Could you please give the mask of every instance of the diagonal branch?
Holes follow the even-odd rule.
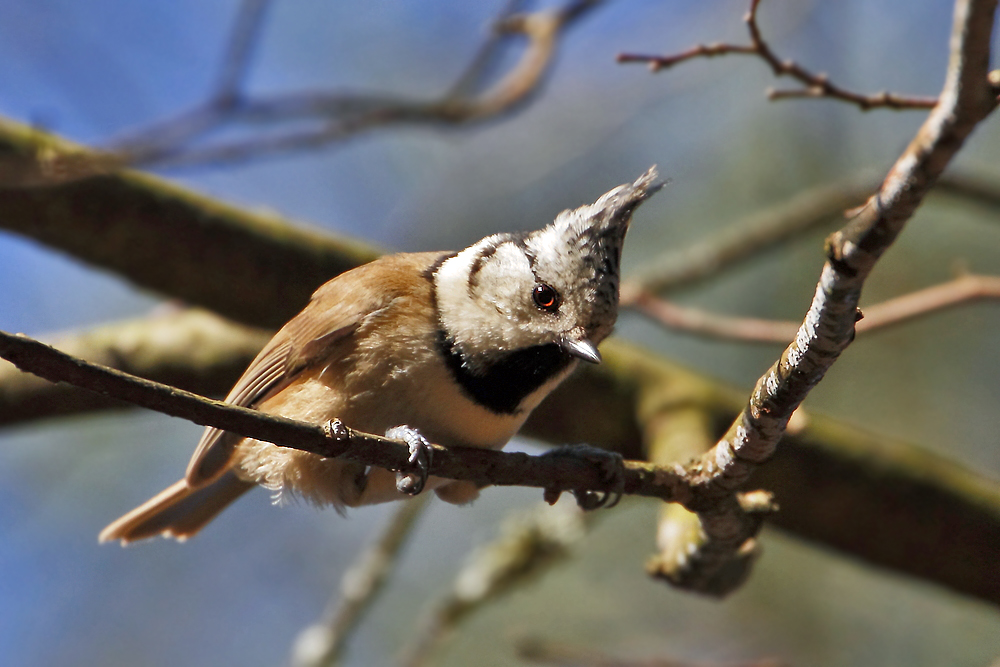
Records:
[[[997,102],[988,81],[989,48],[997,0],[957,0],[955,7],[950,59],[945,85],[939,102],[887,176],[881,188],[844,228],[827,240],[827,258],[811,307],[793,342],[757,384],[747,404],[722,440],[688,471],[696,477],[696,486],[715,498],[729,496],[745,484],[754,470],[772,456],[793,412],[854,338],[858,302],[864,282],[882,254],[892,243],[975,126],[992,112]],[[733,510],[713,517],[718,534],[726,534],[734,556],[755,531],[733,504]],[[709,511],[715,514],[720,504],[710,502]]]
[[[397,563],[401,552],[423,512],[431,495],[423,494],[398,506],[374,544],[364,549],[342,576],[339,589],[330,601],[322,619],[300,632],[293,645],[289,662],[292,667],[332,667],[337,664],[352,634],[384,588]]]

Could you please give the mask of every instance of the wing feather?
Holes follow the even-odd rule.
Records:
[[[431,265],[445,253],[422,253],[406,255],[395,255],[393,261],[383,258],[344,273],[321,286],[313,295],[308,305],[282,328],[257,356],[224,400],[238,406],[253,407],[292,381],[301,370],[326,360],[334,345],[354,333],[366,318],[383,310],[400,292],[405,291],[406,275],[412,277],[415,269]],[[188,485],[198,488],[213,482],[228,469],[233,453],[243,437],[208,426],[204,431],[188,466],[185,478]]]

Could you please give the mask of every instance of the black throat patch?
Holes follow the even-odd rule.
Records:
[[[516,414],[523,399],[569,366],[573,359],[555,343],[535,346],[501,354],[489,360],[482,370],[474,372],[465,356],[449,338],[440,330],[439,335],[439,345],[448,366],[456,380],[473,400],[495,413],[502,414]]]

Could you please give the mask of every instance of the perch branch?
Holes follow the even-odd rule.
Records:
[[[826,74],[818,74],[811,72],[794,61],[780,58],[762,36],[757,19],[760,0],[751,0],[749,9],[744,18],[750,37],[750,45],[738,45],[723,43],[703,44],[675,54],[665,56],[623,53],[616,58],[621,63],[645,63],[651,71],[657,72],[696,58],[708,58],[733,54],[752,56],[760,59],[769,65],[776,77],[788,76],[801,83],[804,88],[785,90],[768,90],[768,99],[775,100],[793,98],[831,98],[853,104],[865,111],[875,108],[908,109],[930,109],[936,104],[937,99],[928,97],[906,96],[884,91],[874,94],[861,94],[833,84]]]
[[[783,510],[767,520],[798,535],[893,570],[906,573],[1000,604],[1000,583],[990,569],[1000,556],[1000,485],[944,457],[932,454],[914,445],[871,434],[798,409],[774,459],[756,472],[751,484],[773,491]],[[643,458],[641,429],[651,426],[650,419],[679,405],[699,406],[711,415],[713,438],[721,435],[745,403],[745,393],[679,367],[650,352],[612,339],[602,344],[603,364],[578,370],[535,410],[524,429],[525,435],[553,443],[586,442],[636,458]],[[179,374],[193,379],[188,389],[206,393],[225,393],[255,354],[261,334],[221,322],[213,325],[208,314],[179,312],[171,317],[167,330],[206,349],[233,347],[236,352],[176,357],[168,344],[160,364],[157,346],[165,343],[154,333],[157,319],[122,323],[123,338],[141,341],[138,345],[114,345],[108,354],[95,349],[95,359],[150,372],[160,380]],[[2,411],[11,425],[39,415],[19,414],[17,403]],[[91,348],[97,343],[92,336],[83,335]],[[99,337],[111,344],[112,330]],[[831,511],[830,498],[836,498],[836,511]]]
[[[205,398],[192,393],[77,359],[25,336],[0,332],[0,355],[22,370],[33,373],[51,381],[60,381],[202,425],[212,426],[245,436],[332,458],[340,457],[392,470],[408,470],[409,449],[404,442],[356,431],[338,423],[327,425],[308,424]],[[600,468],[578,458],[536,456],[470,448],[445,448],[436,446],[430,474],[451,479],[469,480],[481,485],[510,485],[529,486],[556,491],[605,490]],[[655,497],[672,502],[693,502],[682,476],[673,468],[665,469],[638,462],[627,462],[625,466],[625,493]]]

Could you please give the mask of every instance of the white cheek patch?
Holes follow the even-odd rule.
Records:
[[[508,243],[497,248],[496,252],[481,269],[479,276],[479,286],[478,293],[500,313],[513,320],[524,320],[525,316],[522,307],[526,298],[523,292],[529,290],[534,281],[530,263],[520,249]]]
[[[468,353],[515,349],[536,343],[524,324],[529,315],[526,311],[530,305],[530,291],[535,281],[530,264],[521,249],[510,243],[502,243],[488,256],[482,257],[482,248],[486,245],[492,248],[496,242],[492,239],[486,239],[443,263],[437,272],[436,283],[437,300],[442,326],[452,339],[459,341]],[[475,276],[470,284],[470,275],[475,267]]]

